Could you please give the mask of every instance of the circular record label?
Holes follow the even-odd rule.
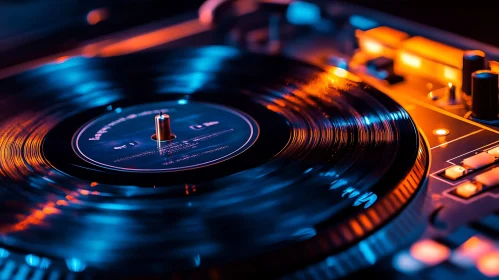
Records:
[[[87,162],[109,169],[134,172],[163,172],[193,169],[215,164],[236,156],[252,146],[258,138],[259,132],[258,124],[249,116],[237,110],[222,106],[207,103],[178,100],[140,105],[124,108],[119,108],[86,124],[77,131],[73,138],[73,149],[77,155]],[[159,142],[151,138],[155,131],[155,116],[161,112],[170,116],[171,128],[172,132],[176,137],[170,141]]]

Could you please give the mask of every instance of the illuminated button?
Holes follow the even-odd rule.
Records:
[[[454,180],[459,178],[465,175],[466,174],[466,170],[464,167],[456,165],[457,166],[453,166],[446,169],[444,174],[447,177]]]
[[[410,255],[408,251],[403,251],[398,253],[393,257],[392,262],[393,267],[400,272],[408,274],[411,274],[420,270],[424,268],[425,266],[423,263],[418,260],[417,260]]]
[[[449,130],[442,128],[438,129],[436,129],[433,131],[434,135],[441,136],[445,136],[449,134]]]
[[[476,265],[478,270],[483,274],[489,277],[498,277],[499,275],[499,251],[494,252],[488,253],[480,257],[477,261]]]
[[[476,185],[468,181],[469,182],[466,182],[457,186],[456,190],[456,194],[461,197],[466,198],[468,198],[475,194],[478,190],[479,192],[479,187]]]
[[[488,187],[499,185],[499,168],[495,168],[476,176],[475,179],[477,182],[483,186]]]
[[[495,159],[495,157],[485,152],[483,152],[476,155],[470,157],[463,160],[463,165],[473,169],[477,169],[493,163],[494,163]]]
[[[416,259],[428,265],[433,266],[442,262],[448,259],[450,255],[450,249],[443,245],[435,241],[429,239],[425,239],[417,242],[411,246],[410,251],[411,255]]]
[[[495,147],[495,148],[488,150],[487,153],[498,158],[499,158],[499,147]]]
[[[457,265],[464,267],[468,267],[473,266],[480,257],[490,252],[495,249],[495,244],[491,241],[483,237],[473,236],[463,243],[460,247],[455,250],[450,260]]]

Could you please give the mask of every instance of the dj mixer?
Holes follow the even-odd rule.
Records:
[[[499,279],[499,48],[357,5],[333,1],[207,1],[195,12],[85,40],[73,48],[5,65],[0,71],[0,279],[368,279]],[[88,14],[89,24],[97,24],[113,14],[102,7]]]

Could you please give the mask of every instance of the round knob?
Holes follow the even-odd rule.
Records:
[[[479,70],[483,70],[487,69],[486,63],[485,56],[484,52],[476,50],[469,50],[464,52],[463,56],[462,77],[462,92],[467,95],[471,95],[472,85],[472,73]]]
[[[486,120],[496,120],[499,112],[498,107],[498,75],[488,70],[480,70],[482,71],[477,71],[472,74],[472,116],[479,119]]]

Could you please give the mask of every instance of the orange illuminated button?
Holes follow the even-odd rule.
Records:
[[[434,135],[441,136],[445,136],[449,134],[450,133],[448,129],[440,128],[438,129],[436,129],[433,131]]]
[[[494,147],[496,148],[493,148],[487,151],[487,153],[498,158],[499,158],[499,147]]]
[[[480,257],[477,261],[476,265],[478,270],[483,274],[489,277],[499,277],[499,251],[494,251],[496,252],[491,252],[484,255]]]
[[[480,153],[470,157],[463,160],[463,165],[473,169],[477,169],[493,163],[495,162],[495,157],[486,152],[481,152],[483,153]]]
[[[459,265],[467,267],[471,266],[481,257],[490,252],[494,250],[495,244],[491,241],[483,237],[474,236],[470,238],[454,251],[451,260],[455,263]]]
[[[410,252],[413,258],[414,258],[429,266],[433,266],[442,262],[448,259],[450,255],[450,249],[443,245],[433,240],[427,239],[419,241],[412,245],[410,249]]]
[[[468,198],[472,196],[479,191],[479,187],[475,184],[472,183],[468,181],[461,184],[456,187],[456,194],[461,197],[466,198]]]
[[[491,187],[497,185],[499,185],[499,168],[494,168],[475,177],[476,181],[485,187]]]
[[[466,174],[466,170],[464,167],[457,165],[456,165],[446,169],[444,173],[446,177],[451,179],[455,180],[465,175]]]

